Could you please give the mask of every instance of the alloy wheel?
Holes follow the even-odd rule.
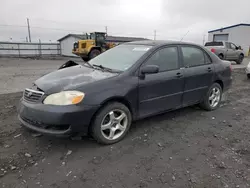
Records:
[[[219,88],[218,87],[214,87],[211,91],[209,97],[209,105],[213,108],[214,108],[219,104],[221,96],[221,92]]]
[[[117,109],[118,110],[113,110],[111,111],[107,114],[104,117],[101,124],[101,132],[104,137],[109,140],[115,140],[122,136],[125,131],[126,131],[128,124],[128,118],[125,112]]]

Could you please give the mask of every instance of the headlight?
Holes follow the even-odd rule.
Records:
[[[77,91],[63,91],[59,93],[52,94],[45,98],[46,99],[42,102],[45,104],[56,105],[69,105],[76,104],[80,103],[83,99],[85,95],[84,93]]]

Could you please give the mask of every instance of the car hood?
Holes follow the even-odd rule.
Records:
[[[65,90],[73,89],[81,86],[85,84],[88,84],[95,81],[104,79],[112,77],[117,75],[117,73],[105,72],[98,70],[86,67],[81,65],[76,65],[78,66],[74,66],[58,70],[50,73],[42,77],[35,81],[35,85],[46,93],[49,94],[62,91]]]

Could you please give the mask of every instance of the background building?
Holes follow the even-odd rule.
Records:
[[[241,46],[246,56],[249,55],[250,39],[250,24],[245,24],[241,23],[241,24],[234,25],[222,28],[209,31],[208,32],[208,41],[227,41],[232,42],[239,46]]]
[[[72,55],[72,51],[74,42],[75,42],[82,39],[86,39],[86,35],[78,34],[69,34],[59,39],[58,40],[60,44],[61,48],[61,55],[66,56],[77,56],[73,54]],[[106,41],[109,42],[119,43],[135,41],[142,40],[149,40],[144,38],[128,37],[111,36],[107,36]]]

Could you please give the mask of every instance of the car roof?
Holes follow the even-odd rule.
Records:
[[[125,43],[128,44],[143,45],[158,46],[166,45],[177,44],[186,44],[199,46],[201,46],[193,43],[179,41],[165,40],[144,40],[142,41],[136,41]]]

